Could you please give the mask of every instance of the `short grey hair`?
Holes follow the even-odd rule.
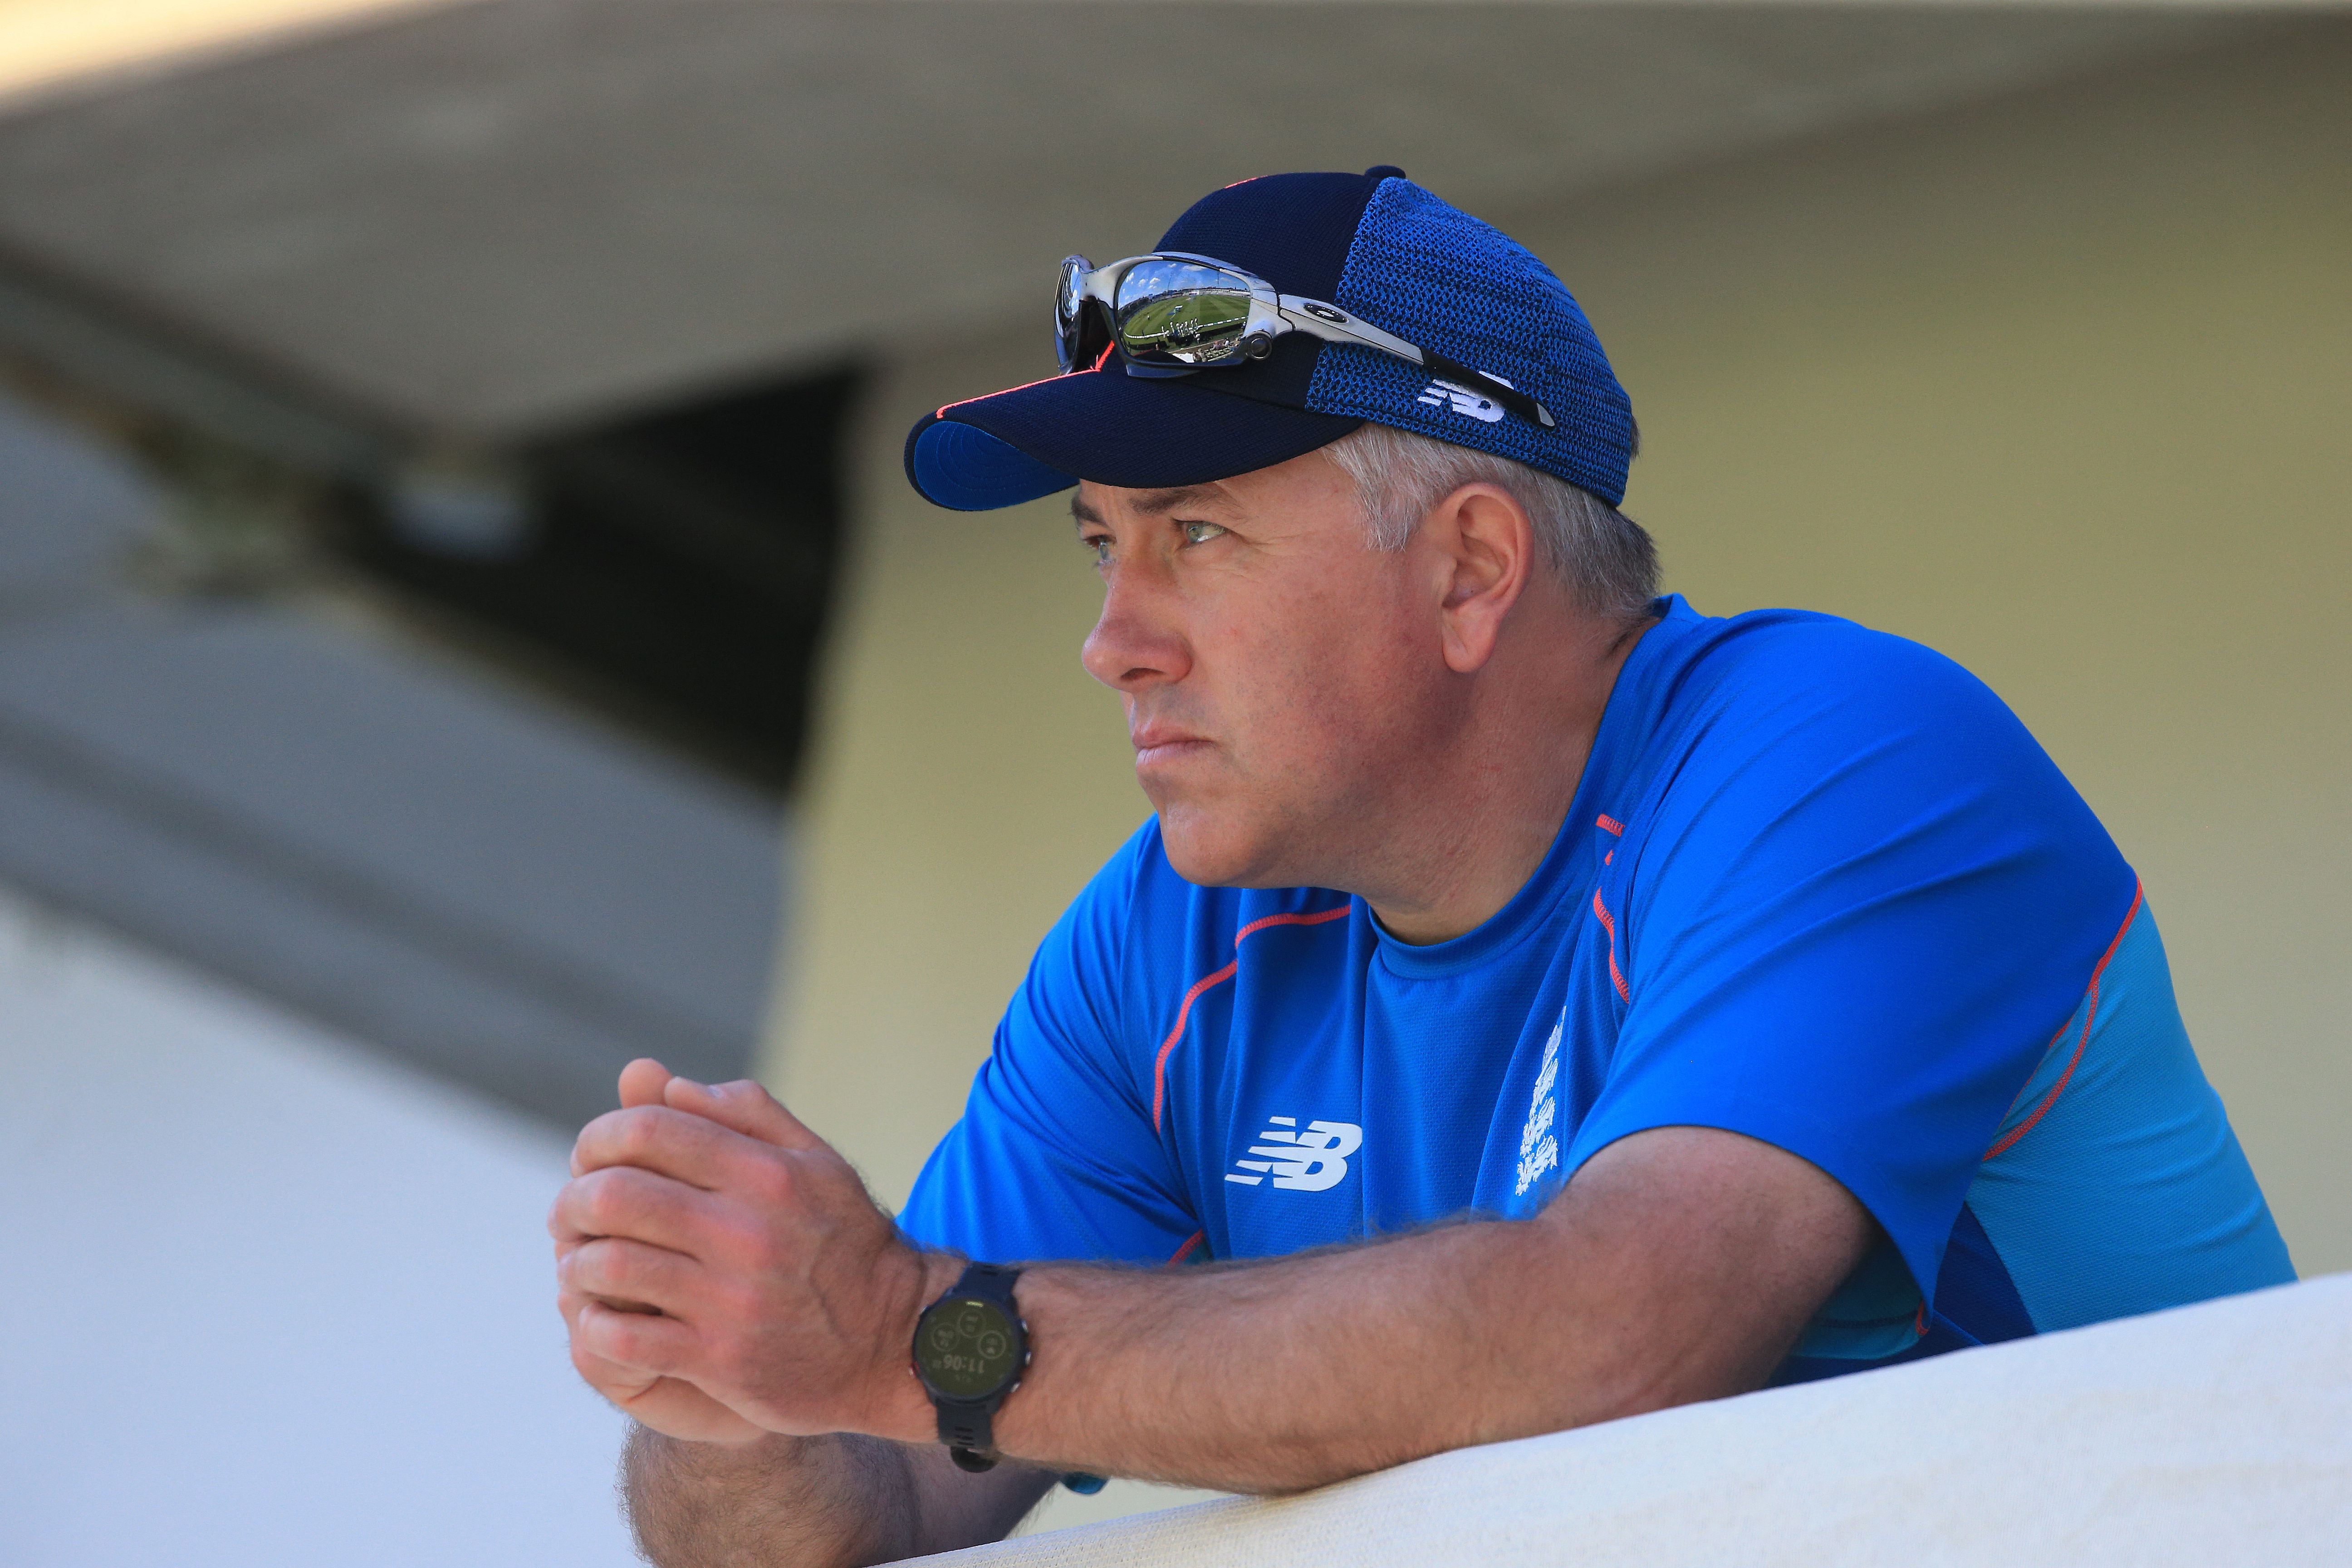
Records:
[[[1365,516],[1371,549],[1401,551],[1419,523],[1445,496],[1469,483],[1491,483],[1517,500],[1531,518],[1544,565],[1574,592],[1581,607],[1596,615],[1634,619],[1643,616],[1659,590],[1659,565],[1654,543],[1645,529],[1599,496],[1556,477],[1511,459],[1369,421],[1323,450],[1355,485]]]

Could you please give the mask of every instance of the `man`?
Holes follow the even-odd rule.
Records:
[[[1576,301],[1525,249],[1386,169],[1247,181],[1196,204],[1144,258],[1066,265],[1055,305],[1062,376],[940,410],[909,437],[909,478],[940,504],[976,510],[1064,489],[1106,587],[1086,667],[1121,695],[1152,817],[1046,936],[970,1100],[894,1226],[836,1154],[754,1085],[701,1086],[635,1063],[618,1111],[590,1124],[551,1222],[575,1364],[638,1422],[626,1478],[639,1537],[658,1563],[876,1562],[999,1537],[1063,1474],[1122,1474],[1266,1493],[1303,1488],[1437,1451],[1899,1361],[2291,1279],[2286,1250],[2179,1024],[2156,928],[2135,879],[2086,807],[1996,697],[1935,653],[1832,618],[1774,610],[1714,621],[1656,592],[1649,539],[1616,510],[1635,442],[1630,406]]]

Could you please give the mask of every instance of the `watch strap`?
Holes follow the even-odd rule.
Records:
[[[938,1415],[940,1442],[948,1447],[953,1462],[961,1468],[977,1473],[994,1468],[991,1410],[986,1405],[957,1405],[940,1399],[935,1402]]]

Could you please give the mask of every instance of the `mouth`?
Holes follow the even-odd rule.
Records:
[[[1147,726],[1132,732],[1130,738],[1135,752],[1135,765],[1139,773],[1178,762],[1209,749],[1214,743],[1202,737],[1171,727]]]

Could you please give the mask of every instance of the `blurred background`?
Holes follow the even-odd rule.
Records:
[[[628,1563],[610,1483],[620,1425],[567,1366],[541,1226],[571,1135],[638,1053],[706,1079],[759,1073],[897,1203],[956,1109],[1035,940],[1143,813],[1114,703],[1076,665],[1097,588],[1054,501],[979,518],[931,511],[903,486],[898,446],[919,410],[1049,372],[1048,287],[1061,255],[1132,255],[1203,191],[1262,172],[1391,163],[1533,245],[1580,295],[1633,395],[1646,440],[1628,500],[1702,611],[1798,604],[1920,638],[1969,664],[2021,711],[2137,864],[2167,935],[2184,1012],[2305,1275],[2352,1265],[2352,9],[2339,5],[1144,3],[1008,0],[0,0],[0,1561],[15,1565]],[[1043,1527],[1181,1497],[1124,1486],[1049,1505]]]

